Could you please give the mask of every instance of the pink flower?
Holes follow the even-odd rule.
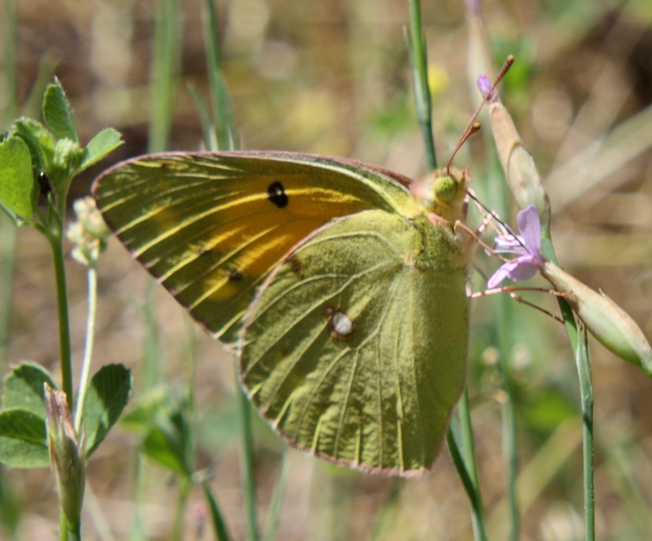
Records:
[[[495,239],[495,251],[499,253],[509,253],[518,254],[517,258],[502,265],[488,281],[487,286],[490,290],[496,287],[506,278],[516,281],[521,280],[527,280],[535,276],[538,270],[543,267],[545,260],[540,251],[540,242],[541,226],[539,216],[535,206],[531,205],[517,214],[517,222],[521,235],[501,235]]]

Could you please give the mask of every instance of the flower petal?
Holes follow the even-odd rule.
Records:
[[[532,256],[539,257],[540,249],[540,243],[541,227],[540,220],[537,209],[534,205],[529,205],[527,208],[520,211],[517,216],[517,222],[521,236],[527,250]]]
[[[509,278],[515,281],[520,281],[532,279],[537,274],[538,268],[538,259],[531,256],[523,256],[516,259],[518,263],[509,274]]]
[[[508,262],[502,265],[487,282],[487,287],[491,289],[497,286],[506,278],[516,281],[528,280],[534,277],[538,271],[538,259],[532,256],[526,255]]]
[[[481,74],[478,78],[477,83],[479,89],[484,96],[490,91],[492,86],[491,82],[485,74]],[[477,2],[473,2],[465,0],[465,4],[470,8],[477,9]]]
[[[491,276],[487,283],[487,287],[490,289],[497,287],[501,282],[510,276],[513,271],[518,265],[518,259],[515,259],[504,264]]]
[[[499,236],[495,238],[494,243],[494,251],[501,253],[513,253],[521,255],[529,252],[523,246],[521,241],[520,243],[518,238],[512,235],[508,235],[504,236]]]

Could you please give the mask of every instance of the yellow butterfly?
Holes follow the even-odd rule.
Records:
[[[129,250],[212,335],[226,344],[235,344],[243,386],[263,416],[292,445],[339,464],[386,475],[421,476],[431,467],[446,430],[451,412],[464,386],[468,334],[467,243],[460,240],[453,224],[463,218],[468,173],[454,168],[436,172],[419,184],[390,171],[351,160],[285,152],[222,152],[218,153],[168,153],[141,157],[113,166],[94,182],[94,195],[106,221]]]

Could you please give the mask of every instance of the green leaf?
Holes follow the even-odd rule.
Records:
[[[159,417],[156,424],[150,431],[145,439],[143,446],[143,454],[160,465],[180,475],[189,478],[191,474],[191,469],[190,465],[192,457],[191,446],[191,436],[188,423],[183,411],[179,410],[168,417]]]
[[[47,87],[44,97],[43,104],[43,116],[52,132],[57,139],[67,138],[74,142],[79,143],[79,138],[72,109],[59,80],[55,78],[55,82]]]
[[[131,390],[131,373],[127,368],[120,364],[105,365],[92,377],[84,399],[82,421],[87,440],[86,444],[87,448],[86,456],[90,457],[118,419],[126,404]]]
[[[12,136],[0,143],[0,203],[15,220],[15,214],[26,219],[30,219],[34,211],[38,194],[34,180],[30,151],[26,143],[20,137]]]
[[[88,144],[85,149],[83,158],[77,172],[79,172],[96,163],[106,156],[110,152],[122,144],[121,134],[116,130],[112,128],[107,128],[98,133]]]
[[[44,368],[37,364],[31,363],[22,363],[12,369],[10,374],[4,380],[3,409],[15,408],[19,408],[34,414],[43,419],[47,416],[44,401],[44,389],[43,385],[47,382],[52,388],[57,388],[49,374]]]
[[[160,416],[166,416],[171,410],[169,395],[170,390],[166,387],[162,386],[158,386],[140,396],[135,405],[131,408],[129,412],[122,417],[120,424],[122,429],[145,436],[155,424],[155,419]]]
[[[50,168],[53,158],[55,142],[54,138],[44,125],[37,121],[26,117],[22,117],[14,122],[12,132],[22,138],[29,148],[32,158],[33,168],[38,172],[44,171],[48,172]]]
[[[18,408],[0,411],[0,462],[11,467],[20,468],[36,468],[49,466],[49,455],[46,437],[45,420],[31,412]]]

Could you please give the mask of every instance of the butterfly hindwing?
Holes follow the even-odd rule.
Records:
[[[169,153],[135,158],[110,169],[95,181],[93,191],[104,218],[129,250],[189,311],[194,318],[224,343],[233,343],[237,336],[243,316],[258,287],[293,245],[334,218],[374,208],[402,215],[416,214],[416,203],[405,187],[409,181],[399,175],[352,161],[281,152],[222,153]]]
[[[464,386],[468,320],[465,290],[466,272],[458,248],[451,236],[437,229],[423,215],[414,220],[383,210],[370,210],[343,218],[320,229],[295,248],[269,277],[246,315],[239,353],[243,382],[256,406],[290,443],[333,461],[368,471],[417,477],[429,470],[445,433],[450,413]]]

